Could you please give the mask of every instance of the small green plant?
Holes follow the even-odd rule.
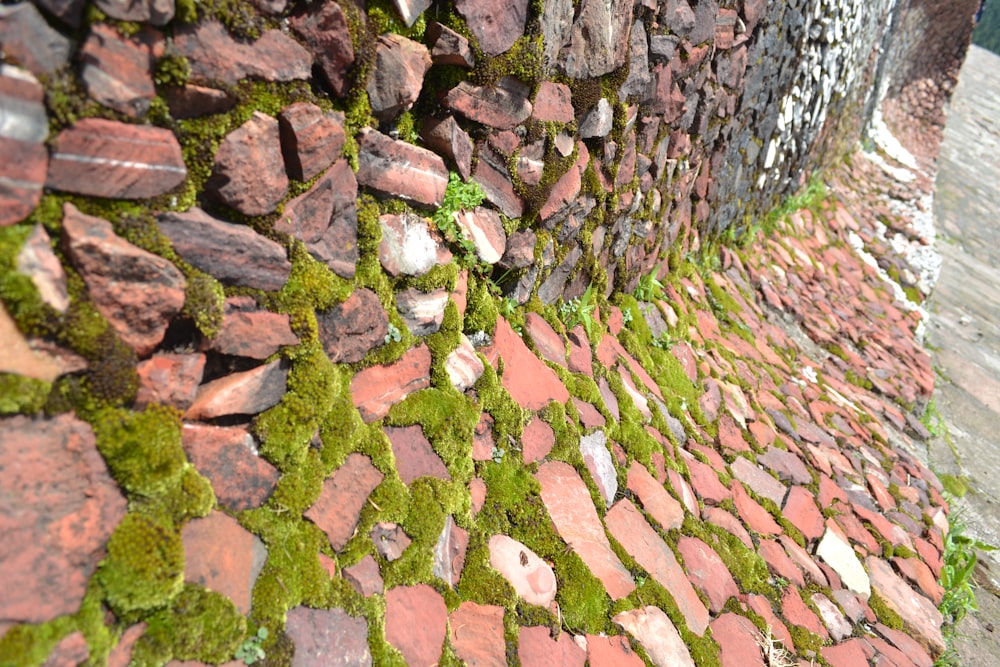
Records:
[[[390,322],[388,325],[388,331],[384,338],[385,345],[391,342],[400,342],[401,338],[401,332],[395,325]]]
[[[982,542],[965,534],[966,526],[958,511],[949,515],[949,530],[946,536],[940,582],[945,592],[939,608],[947,624],[953,626],[963,619],[967,613],[978,609],[973,586],[973,574],[978,561],[977,550],[988,551],[995,551],[996,547]]]
[[[459,226],[456,217],[457,212],[474,208],[479,205],[486,199],[486,195],[479,183],[474,181],[464,182],[456,172],[450,172],[448,184],[441,205],[435,212],[432,219],[436,227],[448,241],[461,247],[464,253],[464,260],[467,265],[473,266],[479,263],[474,245],[471,240],[467,238]]]
[[[266,656],[262,646],[263,642],[268,638],[268,631],[266,627],[261,626],[255,634],[245,640],[235,654],[235,658],[249,666],[264,660]]]
[[[495,446],[493,446],[491,450],[491,457],[494,462],[495,463],[499,464],[502,460],[505,454],[505,449]]]
[[[928,403],[920,420],[933,437],[941,437],[945,435],[946,429],[946,425],[933,396]]]
[[[668,332],[664,332],[658,337],[652,340],[652,346],[662,350],[670,350],[675,343],[671,336]]]
[[[663,283],[657,279],[654,272],[650,272],[640,278],[640,281],[633,294],[638,301],[652,302],[663,298]]]
[[[561,304],[559,308],[560,316],[567,328],[571,329],[581,323],[589,336],[591,336],[594,323],[593,315],[596,309],[596,300],[593,285],[589,285],[582,296],[574,298]]]

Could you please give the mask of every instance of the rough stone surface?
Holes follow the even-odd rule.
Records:
[[[99,312],[107,319],[121,339],[141,356],[149,355],[162,340],[170,321],[184,306],[186,281],[182,273],[167,260],[134,246],[116,235],[108,221],[81,213],[74,205],[67,203],[64,207],[63,227],[65,248],[87,286],[87,291]]]
[[[586,659],[586,654],[573,640],[568,633],[560,633],[557,640],[552,639],[550,629],[545,626],[525,626],[520,629],[518,644],[518,657],[522,665],[526,667],[534,665],[558,665],[566,667],[583,667]]]
[[[391,522],[379,522],[372,529],[369,536],[377,553],[388,562],[398,560],[412,543],[411,539],[399,525]]]
[[[85,637],[81,631],[75,631],[59,640],[41,667],[59,667],[82,664],[88,661],[90,654],[89,648]]]
[[[28,217],[41,200],[43,186],[45,185],[48,165],[48,154],[42,142],[26,141],[0,136],[0,150],[5,156],[5,160],[0,166],[0,227],[11,225]]]
[[[287,611],[285,631],[294,643],[295,651],[291,663],[293,667],[371,667],[373,663],[368,643],[368,625],[364,618],[351,616],[340,608],[326,609],[314,609],[300,606]]]
[[[403,427],[394,427],[388,426],[384,428],[386,434],[390,442],[399,475],[404,484],[409,484],[419,477],[428,476],[449,480],[450,476],[444,464],[440,458],[434,451],[419,425]]]
[[[139,376],[140,385],[136,398],[136,407],[142,407],[155,403],[172,406],[184,411],[193,403],[202,380],[206,359],[204,354],[197,353],[189,354],[165,353],[154,355],[150,358],[139,363],[136,370]]]
[[[357,179],[359,184],[372,190],[380,196],[397,197],[414,205],[424,207],[437,207],[442,203],[448,180],[448,172],[442,158],[429,150],[398,140],[393,139],[370,128],[363,128],[358,137],[358,164]]]
[[[275,229],[293,236],[302,241],[311,255],[328,266],[335,274],[348,279],[354,278],[359,257],[356,202],[358,186],[354,173],[347,160],[340,159],[307,191],[286,203],[283,214],[275,223]]]
[[[152,75],[153,58],[149,45],[134,39],[125,39],[112,27],[101,23],[92,27],[91,32],[84,44],[80,54],[82,79],[89,95],[99,103],[132,118],[144,117],[156,93]]]
[[[664,612],[658,608],[650,605],[642,608],[620,613],[613,618],[614,622],[638,640],[656,667],[694,667],[694,663],[686,646],[682,640],[676,628]]]
[[[447,357],[445,363],[445,369],[453,386],[460,392],[464,392],[473,387],[485,370],[485,366],[467,337],[463,333],[459,344]]]
[[[540,121],[566,123],[572,122],[574,118],[574,112],[571,100],[572,95],[570,89],[567,85],[545,81],[540,84],[534,100],[532,114],[533,118]]]
[[[400,651],[409,666],[416,667],[431,667],[437,664],[440,658],[445,638],[448,615],[443,598],[432,588],[424,583],[414,586],[398,586],[386,592],[385,634],[386,641]]]
[[[689,629],[700,637],[708,627],[709,614],[670,548],[642,516],[629,499],[621,499],[611,508],[605,518],[609,532],[625,549],[653,578],[670,592],[686,621]]]
[[[276,291],[284,285],[290,275],[291,265],[282,246],[258,234],[248,227],[215,219],[196,207],[182,213],[166,212],[157,217],[160,230],[167,236],[180,256],[193,266],[211,275],[224,284],[248,287],[270,291]]]
[[[522,82],[512,77],[502,77],[494,86],[476,86],[464,81],[447,93],[442,102],[446,108],[460,114],[468,119],[499,130],[509,130],[526,121],[532,114],[532,105],[529,99],[530,89]]]
[[[502,378],[502,385],[519,404],[526,409],[533,410],[541,409],[552,400],[563,403],[569,399],[569,393],[552,370],[530,352],[520,337],[515,333],[505,319],[497,320],[493,343],[482,351],[495,367],[497,358],[503,358],[506,368],[518,370],[514,372],[505,373]]]
[[[203,84],[219,83],[232,86],[242,79],[250,78],[272,81],[288,81],[310,79],[312,58],[300,44],[279,30],[266,30],[257,41],[248,43],[237,41],[230,36],[222,24],[212,20],[207,20],[192,24],[181,24],[174,32],[174,45],[179,54],[187,58],[191,68],[190,80],[194,83]]]
[[[382,237],[379,247],[379,259],[384,269],[392,276],[406,275],[411,276],[423,275],[432,269],[435,265],[447,263],[451,258],[451,254],[444,246],[437,233],[432,231],[426,219],[410,213],[400,215],[388,214],[381,216],[379,220],[382,231]]]
[[[488,55],[495,56],[507,51],[524,32],[529,0],[516,0],[506,3],[496,3],[480,0],[456,0],[456,9],[464,17],[469,28],[475,36],[480,48]]]
[[[79,194],[110,198],[139,199],[157,196],[169,192],[186,180],[187,172],[179,144],[173,133],[163,128],[127,124],[98,118],[86,118],[63,130],[57,137],[50,159],[46,187]],[[89,165],[90,169],[81,169],[81,165]]]
[[[369,553],[357,563],[343,570],[344,577],[358,593],[366,597],[383,594],[384,589],[384,583],[379,570],[378,564]]]
[[[945,649],[945,643],[941,632],[942,616],[931,600],[914,590],[907,582],[894,572],[891,565],[877,556],[869,556],[865,561],[865,566],[871,578],[871,586],[888,607],[902,618],[905,630],[934,656],[940,655]]]
[[[33,3],[23,2],[15,4],[0,6],[0,41],[9,57],[35,75],[49,74],[57,70],[68,62],[72,49],[70,40],[49,25]],[[73,12],[74,16],[70,20],[74,23],[78,22],[84,3],[79,3]]]
[[[710,611],[718,615],[730,598],[739,595],[739,590],[732,575],[720,557],[709,545],[697,538],[682,536],[678,542],[677,548],[683,560],[685,572],[694,585],[707,597]]]
[[[289,183],[282,156],[278,120],[255,110],[249,120],[225,137],[216,153],[213,173],[205,188],[223,203],[246,215],[262,215],[273,212],[288,192]]]
[[[421,14],[429,8],[432,4],[433,0],[393,0],[394,5],[408,27],[412,27]]]
[[[451,160],[464,181],[468,181],[472,174],[472,161],[474,146],[472,141],[467,132],[463,130],[453,116],[448,116],[443,119],[430,118],[426,119],[421,130],[421,137],[428,147]]]
[[[0,358],[0,372],[10,373],[47,382],[52,382],[62,375],[87,369],[88,363],[85,359],[53,345],[41,345],[38,339],[30,341],[20,331],[17,324],[4,306],[0,303],[0,341],[6,354]]]
[[[762,654],[759,642],[764,641],[760,633],[750,620],[746,618],[733,613],[725,613],[711,623],[713,637],[720,645],[719,661],[725,667],[766,667],[766,663]]]
[[[396,293],[396,299],[397,309],[412,334],[416,336],[425,336],[438,331],[443,321],[445,308],[448,301],[448,292],[443,288],[439,288],[429,293],[412,288]]]
[[[387,34],[379,37],[376,46],[374,69],[367,82],[367,91],[373,114],[383,120],[390,120],[412,107],[418,98],[423,85],[424,76],[432,64],[430,54],[425,46],[397,34]]]
[[[192,84],[187,84],[183,86],[164,86],[163,95],[169,107],[171,115],[176,119],[182,120],[201,117],[206,115],[224,113],[232,109],[238,101],[225,91],[209,87]]]
[[[299,37],[303,39],[312,51],[328,85],[336,96],[342,97],[346,94],[349,84],[349,70],[355,59],[354,48],[351,40],[346,17],[337,3],[323,3],[308,11],[297,15],[290,20],[291,27]]]
[[[268,358],[283,346],[295,345],[299,343],[298,337],[292,332],[287,314],[274,313],[261,309],[251,297],[228,297],[223,308],[223,321],[218,333],[214,338],[202,341],[202,350],[211,350],[223,354],[246,357],[261,360]]]
[[[560,365],[567,368],[565,344],[559,335],[542,316],[534,312],[528,312],[525,316],[524,328],[536,349],[544,359]]]
[[[455,219],[460,229],[475,247],[476,256],[484,263],[492,265],[497,263],[505,253],[507,237],[499,215],[496,211],[483,207],[477,207],[470,211],[464,210],[457,213]]]
[[[618,491],[617,475],[614,464],[607,446],[607,437],[603,431],[598,430],[593,433],[580,437],[580,450],[587,468],[595,482],[607,506],[610,506]]]
[[[474,53],[467,39],[453,30],[436,21],[428,22],[426,35],[431,46],[431,56],[434,64],[445,65],[455,65],[468,68],[475,67],[475,58]]]
[[[458,526],[450,514],[445,521],[445,525],[434,547],[434,557],[433,574],[453,588],[457,585],[464,568],[466,552],[469,540],[469,535],[468,531]]]
[[[316,312],[319,337],[329,358],[335,363],[355,363],[361,361],[370,350],[383,344],[388,331],[388,316],[375,293],[367,289],[359,289],[354,291],[348,299],[329,310]]]
[[[229,597],[242,614],[248,614],[251,606],[251,595],[254,584],[267,558],[267,551],[262,541],[242,527],[235,519],[219,511],[214,511],[206,517],[192,520],[185,524],[182,533],[185,557],[185,581],[198,584]]]
[[[58,258],[53,251],[50,238],[42,225],[36,224],[17,256],[17,271],[29,277],[37,290],[42,301],[61,313],[65,312],[69,306],[66,274]]]
[[[583,0],[572,27],[569,42],[560,57],[561,68],[570,77],[576,79],[594,78],[608,73],[622,66],[626,59],[635,0]]]
[[[97,7],[110,17],[124,21],[147,22],[157,26],[164,26],[174,17],[175,9],[175,0],[142,0],[138,2],[126,0],[94,0]]]
[[[535,476],[541,486],[541,498],[561,537],[580,557],[596,577],[601,580],[611,598],[617,600],[627,596],[636,588],[632,577],[612,550],[588,491],[582,480],[572,467],[562,462],[547,462],[540,466]]]
[[[317,500],[303,515],[312,521],[326,533],[335,551],[340,551],[347,543],[354,533],[363,506],[371,492],[382,482],[383,474],[372,465],[369,457],[353,452],[331,477],[327,478],[323,484],[323,490]]]
[[[105,464],[95,445],[95,435],[89,426],[68,413],[54,418],[43,419],[15,416],[2,420],[3,436],[0,440],[0,469],[4,474],[4,493],[0,495],[0,527],[6,537],[0,545],[0,561],[5,576],[18,583],[17,587],[7,586],[0,589],[0,619],[7,622],[42,623],[77,611],[85,593],[87,582],[103,555],[104,546],[115,527],[125,515],[126,501],[109,475]]]
[[[843,582],[845,586],[867,600],[871,593],[871,586],[869,576],[849,544],[839,535],[828,528],[817,546],[816,555],[828,564],[838,575]]]
[[[465,664],[480,667],[503,667],[507,664],[503,621],[504,611],[503,607],[488,605],[481,605],[471,601],[465,601],[449,615],[449,637],[456,654]]]
[[[618,636],[590,635],[586,635],[587,655],[590,667],[641,667],[645,664],[633,650],[626,637]]]
[[[546,607],[554,600],[557,590],[557,582],[552,568],[525,545],[505,535],[499,534],[491,537],[489,543],[490,565],[502,575],[514,589],[517,594],[529,604]]]
[[[259,456],[254,439],[245,428],[236,426],[227,427],[193,424],[184,424],[182,431],[182,446],[190,461],[211,482],[219,505],[236,512],[260,507],[271,495],[278,481],[279,473],[271,464]]]
[[[666,490],[649,472],[642,464],[634,460],[629,468],[627,476],[627,488],[636,495],[643,508],[659,525],[662,531],[666,531],[680,527],[684,518],[684,511],[679,502],[672,497]]]
[[[185,414],[186,419],[209,419],[229,415],[255,415],[279,403],[286,392],[289,369],[287,362],[279,359],[272,362],[244,372],[230,374],[200,386],[195,400]]]
[[[431,355],[429,350],[424,344],[408,351],[396,362],[390,365],[372,366],[356,374],[351,381],[351,391],[354,404],[359,410],[364,421],[370,423],[384,417],[393,405],[403,400],[411,393],[430,386],[431,364]]]
[[[553,428],[536,416],[526,425],[522,433],[522,455],[525,464],[543,460],[551,451],[555,443],[555,436]]]
[[[298,180],[305,181],[312,179],[338,159],[346,139],[343,116],[332,113],[327,114],[314,104],[303,102],[290,105],[282,110],[278,117],[282,151],[289,176]]]

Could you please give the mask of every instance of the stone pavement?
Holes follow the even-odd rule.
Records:
[[[270,632],[264,650],[295,665],[364,664],[573,665],[768,665],[764,647],[777,642],[802,664],[930,666],[944,648],[938,579],[947,513],[940,483],[915,454],[928,432],[916,417],[935,387],[930,358],[916,340],[921,313],[895,298],[900,289],[885,281],[886,267],[913,272],[883,235],[885,225],[916,238],[909,221],[879,193],[916,205],[926,193],[927,177],[898,182],[880,163],[860,153],[829,176],[831,197],[784,219],[771,237],[757,236],[752,252],[712,251],[662,271],[662,290],[650,282],[641,302],[628,295],[569,329],[536,313],[501,318],[477,354],[464,336],[446,359],[423,338],[391,362],[339,378],[359,415],[340,427],[328,422],[297,461],[268,450],[259,458],[253,436],[244,427],[198,425],[194,420],[215,410],[206,387],[191,399],[181,439],[193,465],[211,482],[220,509],[188,522],[183,532],[185,596],[206,589],[223,594],[238,611]],[[68,415],[41,432],[32,420],[7,422],[28,442],[69,442],[96,485],[102,484],[89,427]],[[82,510],[102,525],[91,539],[104,540],[124,509],[67,487],[53,504],[62,521]],[[143,623],[126,630],[107,658],[112,665],[155,654],[155,630]],[[264,368],[294,382],[276,363],[226,377],[225,401],[266,400],[268,379],[231,380]],[[87,656],[87,645],[78,631],[54,642],[48,664],[75,664]],[[458,333],[469,307],[460,289],[452,293],[442,330]],[[184,396],[185,374],[165,371],[157,384],[168,396]],[[229,659],[246,625],[230,644],[217,660]],[[15,483],[32,489],[30,468]],[[82,587],[83,577],[59,585]],[[46,465],[65,465],[48,454]]]

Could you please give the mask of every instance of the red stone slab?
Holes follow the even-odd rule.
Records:
[[[708,610],[698,597],[690,581],[670,548],[642,516],[638,509],[627,499],[621,499],[609,511],[605,519],[610,533],[641,566],[659,583],[669,591],[685,619],[690,630],[699,636],[703,635],[708,626],[709,618]]]
[[[617,600],[627,596],[634,590],[635,584],[630,574],[612,550],[588,490],[576,470],[564,462],[549,462],[541,465],[535,476],[541,486],[542,500],[560,535],[580,557],[595,576],[601,580],[611,598]]]

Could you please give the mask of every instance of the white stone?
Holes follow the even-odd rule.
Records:
[[[489,543],[490,565],[499,572],[511,585],[517,594],[530,604],[542,606],[547,606],[554,600],[557,590],[557,582],[553,571],[549,565],[524,544],[505,535],[500,534],[492,536]]]
[[[816,554],[826,562],[838,575],[846,587],[861,596],[864,600],[868,600],[871,594],[870,580],[868,575],[851,546],[840,536],[828,528],[817,547]]]
[[[463,392],[472,387],[485,370],[484,364],[477,354],[471,342],[463,333],[459,346],[448,355],[445,363],[445,367],[451,382],[458,391]]]
[[[593,462],[593,466],[587,465],[588,469],[597,477],[598,486],[607,505],[611,504],[618,490],[617,475],[611,456],[606,444],[607,440],[605,433],[599,430],[591,434],[581,437],[580,442],[581,453],[586,463],[588,456]]]
[[[650,605],[643,608],[623,612],[613,617],[613,621],[638,640],[656,667],[694,667],[695,664],[677,629],[663,611],[657,607]]]

